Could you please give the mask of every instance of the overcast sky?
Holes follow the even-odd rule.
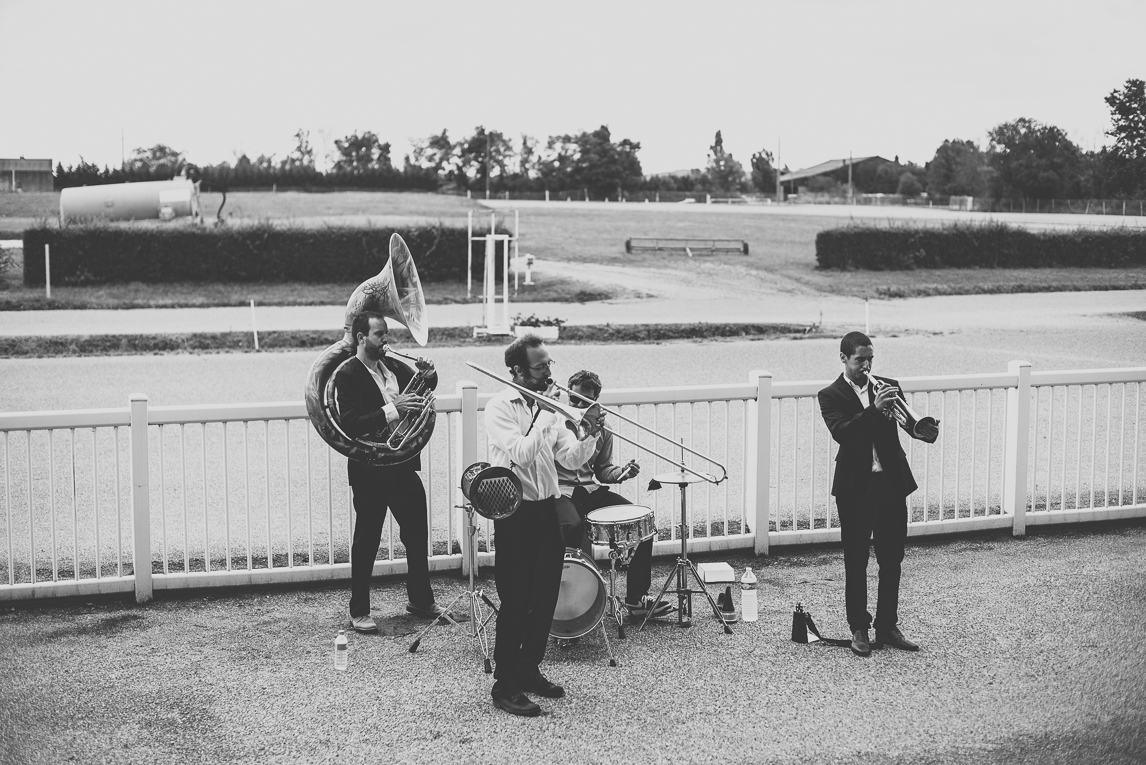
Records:
[[[985,140],[988,128],[1022,116],[1057,125],[1086,150],[1103,146],[1110,113],[1102,98],[1132,77],[1146,78],[1146,3],[1141,0],[937,1],[933,0],[682,2],[491,0],[484,2],[241,2],[59,2],[52,0],[0,0],[0,156],[119,164],[122,132],[126,150],[165,142],[199,165],[291,151],[294,131],[305,128],[320,155],[350,131],[372,130],[391,144],[397,165],[413,140],[445,129],[457,140],[481,124],[518,139],[523,132],[539,139],[608,125],[614,137],[638,140],[645,173],[703,166],[715,131],[722,130],[726,148],[746,165],[752,153],[767,147],[793,170],[852,153],[926,162],[945,138]]]

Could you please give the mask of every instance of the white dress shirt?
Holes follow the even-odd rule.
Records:
[[[511,468],[521,481],[524,501],[538,501],[559,496],[556,461],[573,470],[591,459],[600,435],[580,441],[564,424],[563,418],[547,410],[536,411],[518,390],[508,387],[488,401],[485,410],[485,426],[487,435],[488,459],[491,465]]]
[[[393,422],[399,418],[399,414],[394,403],[395,398],[399,395],[400,389],[396,376],[380,361],[375,363],[374,368],[362,362],[373,378],[383,397],[385,403],[383,407],[388,422]]]
[[[856,385],[845,374],[845,379],[856,394],[860,401],[863,408],[873,405],[872,401],[869,396],[869,388],[871,384],[871,378],[869,374],[868,381],[862,388]],[[873,441],[872,452],[873,461],[872,464],[872,472],[882,472],[882,466],[879,460],[877,452]]]

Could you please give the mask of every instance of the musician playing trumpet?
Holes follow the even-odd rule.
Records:
[[[857,656],[870,656],[872,616],[868,611],[867,572],[869,549],[873,541],[879,569],[877,610],[874,624],[877,643],[916,652],[919,646],[905,637],[898,627],[898,599],[908,520],[906,497],[918,488],[898,436],[897,422],[914,438],[932,443],[937,435],[937,422],[933,420],[934,433],[909,429],[894,408],[907,406],[897,381],[886,377],[877,381],[870,373],[874,357],[872,341],[863,332],[850,332],[842,338],[839,357],[844,370],[837,380],[817,393],[823,421],[839,446],[832,488],[837,504],[844,553],[846,613],[852,635],[851,649]]]
[[[556,503],[559,493],[556,462],[575,469],[590,459],[600,438],[599,406],[586,411],[576,435],[568,427],[566,418],[544,407],[540,397],[557,399],[560,394],[549,378],[553,362],[543,341],[535,335],[526,335],[509,344],[503,357],[515,384],[539,395],[532,397],[509,385],[493,397],[484,409],[490,464],[511,468],[521,481],[523,499],[515,514],[495,521],[495,573],[497,592],[501,602],[496,624],[495,658],[496,668],[492,695],[494,705],[512,715],[533,716],[540,714],[540,708],[525,693],[558,699],[566,694],[563,687],[547,679],[540,671],[560,590],[565,548],[558,522]]]
[[[431,619],[444,611],[436,604],[429,577],[427,507],[424,487],[419,476],[420,454],[395,465],[379,466],[351,458],[347,468],[356,519],[351,554],[352,592],[349,606],[352,626],[358,632],[375,632],[379,628],[371,616],[370,582],[388,508],[398,523],[408,566],[406,612]],[[350,329],[357,342],[355,363],[343,364],[335,377],[336,403],[342,428],[352,438],[375,433],[386,433],[406,416],[418,414],[427,403],[426,397],[408,389],[416,375],[406,364],[387,354],[388,326],[384,314],[368,311],[355,315]],[[433,361],[420,357],[414,362],[430,391],[438,384]]]

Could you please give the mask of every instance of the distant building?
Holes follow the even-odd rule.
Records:
[[[48,159],[20,159],[0,159],[0,192],[53,192],[53,182],[52,161]]]
[[[786,195],[798,192],[800,187],[806,187],[811,179],[819,177],[830,178],[845,186],[848,182],[849,158],[831,160],[806,168],[791,172],[781,174],[779,179]],[[866,191],[868,177],[873,175],[872,171],[886,165],[898,165],[898,162],[892,162],[879,156],[851,157],[852,181],[858,191]]]

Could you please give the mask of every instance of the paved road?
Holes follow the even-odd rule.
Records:
[[[872,332],[943,332],[1000,327],[1034,330],[1091,328],[1096,332],[1115,331],[1136,322],[1121,314],[1146,310],[1146,290],[1122,291],[950,296],[872,301],[867,307]],[[819,322],[822,311],[824,329],[865,326],[865,302],[859,299],[817,295],[738,293],[712,294],[714,290],[701,288],[689,299],[675,292],[669,296],[577,304],[511,303],[510,316],[520,313],[558,316],[575,325],[600,324],[724,322],[812,324]],[[300,307],[258,307],[253,317],[250,307],[60,311],[0,312],[0,336],[91,334],[129,334],[251,331],[253,324],[259,330],[325,330],[342,326],[344,306],[304,306]],[[482,326],[482,305],[429,305],[427,313],[431,326],[448,327]]]

